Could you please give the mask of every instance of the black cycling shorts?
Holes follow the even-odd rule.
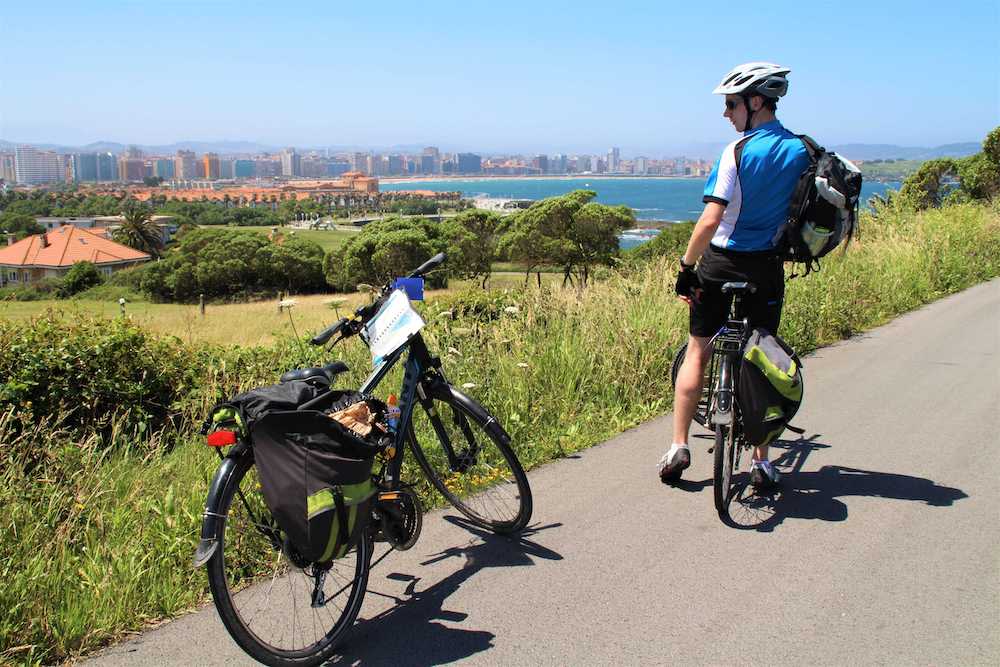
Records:
[[[742,253],[709,246],[699,262],[697,271],[703,287],[701,300],[690,307],[689,320],[689,331],[691,335],[701,337],[713,337],[728,320],[733,294],[723,295],[721,289],[723,283],[747,281],[756,284],[756,293],[743,296],[743,313],[749,320],[750,328],[760,327],[776,334],[779,326],[784,295],[784,274],[782,262],[772,253]]]

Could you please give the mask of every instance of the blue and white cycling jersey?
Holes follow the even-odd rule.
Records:
[[[739,251],[763,251],[775,248],[775,236],[787,218],[791,196],[799,178],[810,162],[802,141],[775,120],[761,125],[727,146],[716,163],[706,183],[703,201],[720,203],[726,207],[720,224],[711,242],[716,247]]]

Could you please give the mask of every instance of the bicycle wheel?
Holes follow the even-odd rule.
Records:
[[[693,418],[696,422],[702,426],[707,426],[708,422],[706,416],[708,403],[709,387],[708,389],[709,376],[708,370],[706,367],[706,377],[703,382],[703,387],[701,400],[695,410]],[[672,387],[676,388],[676,380],[685,357],[688,345],[686,342],[678,350],[672,363],[671,372],[671,383]]]
[[[523,529],[531,518],[532,498],[527,478],[505,434],[494,419],[483,408],[448,385],[435,388],[414,410],[409,429],[409,440],[416,460],[436,489],[458,510],[475,524],[497,533],[511,533]],[[448,455],[449,450],[453,454],[454,466]]]
[[[366,530],[358,546],[327,569],[323,589],[325,605],[311,607],[315,585],[313,564],[301,561],[297,555],[282,546],[282,538],[264,502],[252,457],[246,456],[236,468],[220,500],[219,513],[225,517],[221,524],[218,548],[207,564],[210,589],[222,621],[233,638],[250,656],[264,664],[283,667],[317,665],[331,657],[340,638],[352,625],[360,609],[366,588],[372,545],[370,536]]]
[[[718,424],[715,427],[715,442],[713,452],[714,457],[713,474],[713,485],[715,506],[720,517],[725,521],[728,517],[728,510],[732,495],[732,481],[736,444],[735,431],[731,426]]]

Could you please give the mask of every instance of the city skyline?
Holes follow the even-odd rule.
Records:
[[[207,185],[218,182],[260,180],[328,179],[342,177],[428,177],[466,175],[506,176],[590,174],[676,176],[704,176],[709,168],[710,161],[683,157],[659,158],[644,157],[622,158],[619,147],[612,147],[603,155],[573,154],[500,155],[494,156],[465,152],[442,152],[435,146],[423,147],[417,152],[363,152],[298,151],[292,146],[277,152],[223,154],[207,151],[200,154],[188,149],[178,149],[172,154],[156,151],[148,153],[133,144],[115,153],[104,151],[77,151],[60,153],[27,145],[17,145],[12,153],[0,151],[0,181],[21,185],[41,185],[61,182],[76,183],[167,183],[171,188]]]
[[[824,144],[869,143],[928,146],[980,140],[1000,120],[996,36],[1000,27],[997,3],[964,1],[934,12],[897,0],[875,4],[844,0],[831,23],[830,7],[779,1],[748,13],[743,3],[717,3],[710,7],[643,3],[512,3],[500,9],[445,2],[422,5],[383,3],[376,7],[303,3],[288,11],[234,2],[147,4],[127,2],[19,4],[6,9],[2,32],[8,56],[0,80],[0,138],[13,142],[82,146],[99,140],[167,144],[193,137],[242,139],[266,145],[389,147],[400,145],[436,145],[448,150],[501,154],[601,153],[618,145],[623,155],[677,155],[691,152],[690,146],[723,144],[735,137],[711,89],[735,63],[772,59],[792,68],[790,93],[779,105],[779,117],[791,130],[808,133]],[[97,39],[125,57],[105,57],[80,45]],[[829,58],[830,41],[836,42],[837,58]]]

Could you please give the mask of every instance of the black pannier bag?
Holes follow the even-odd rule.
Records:
[[[768,444],[781,435],[799,408],[803,397],[803,380],[800,361],[791,348],[782,340],[764,329],[758,328],[753,331],[744,348],[740,372],[738,393],[745,440],[749,446],[759,446]]]
[[[358,542],[370,516],[370,506],[376,490],[372,477],[374,457],[384,445],[385,432],[375,424],[367,436],[360,435],[319,410],[295,409],[327,391],[304,381],[292,381],[262,388],[236,396],[224,405],[244,414],[264,499],[275,520],[300,555],[313,562],[325,562],[343,556]],[[379,400],[353,392],[344,391],[331,393],[326,412],[332,413],[364,402],[375,422],[385,423],[385,406]]]

